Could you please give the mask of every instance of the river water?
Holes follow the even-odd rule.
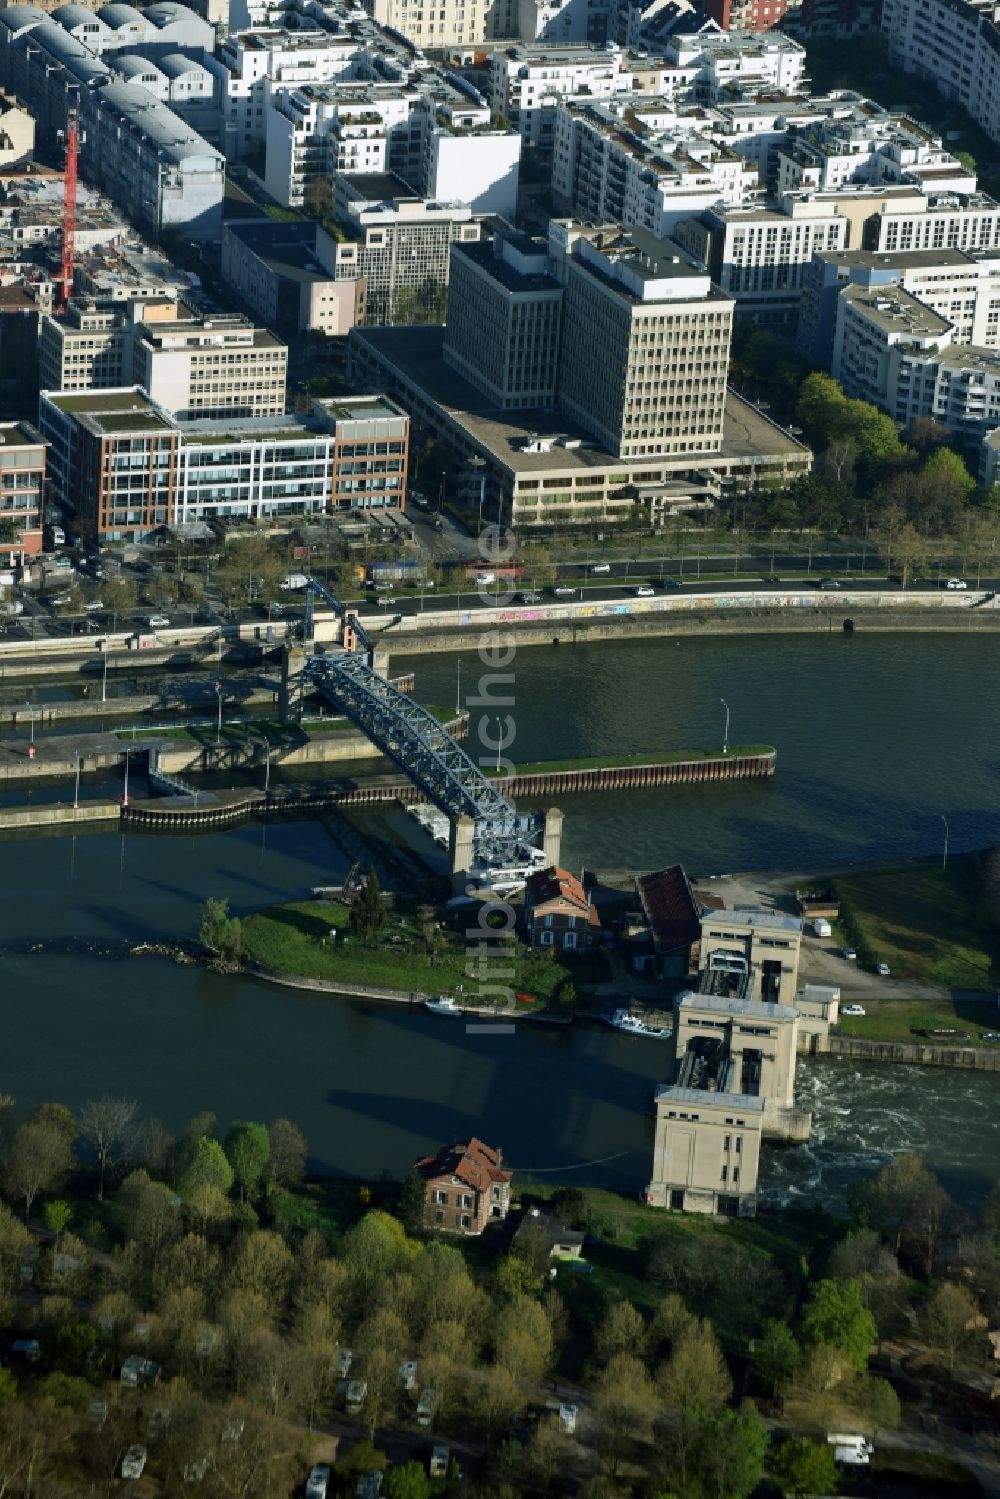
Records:
[[[114,832],[13,840],[0,844],[0,1086],[26,1106],[51,1097],[76,1105],[104,1090],[132,1094],[174,1129],[203,1107],[222,1118],[289,1116],[306,1132],[316,1168],[363,1176],[402,1172],[415,1154],[472,1129],[502,1146],[516,1168],[552,1178],[636,1190],[646,1181],[652,1126],[644,1111],[661,1066],[659,1045],[594,1029],[520,1025],[513,1037],[466,1031],[459,1021],[272,988],[256,980],[219,977],[157,958],[120,959],[121,941],[192,935],[204,897],[225,894],[240,913],[338,879],[371,839],[420,838],[400,813],[374,811],[333,819],[174,837]],[[515,662],[516,758],[523,761],[604,753],[634,754],[718,742],[727,699],[733,743],[767,741],[779,748],[774,782],[566,798],[565,861],[572,865],[649,867],[679,859],[694,871],[810,867],[878,857],[922,855],[940,848],[940,812],[949,817],[953,849],[1000,839],[997,781],[1000,716],[993,638],[916,636],[744,638],[623,643],[524,650]],[[1000,1175],[1000,1086],[994,1076],[816,1060],[801,1064],[799,1095],[814,1110],[815,1138],[808,1147],[767,1151],[764,1197],[841,1203],[851,1182],[901,1147],[921,1151],[962,1199],[977,1200]],[[423,701],[452,701],[455,659],[434,656],[393,662],[393,672],[413,667]],[[462,668],[463,702],[479,674],[474,656]]]

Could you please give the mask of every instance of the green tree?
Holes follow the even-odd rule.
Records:
[[[29,1217],[35,1200],[39,1195],[56,1191],[69,1173],[73,1164],[72,1147],[65,1128],[57,1119],[43,1115],[39,1112],[17,1129],[7,1153],[4,1171],[5,1186],[11,1195],[23,1201],[25,1218]]]
[[[516,1295],[500,1308],[494,1327],[493,1342],[496,1360],[516,1379],[535,1381],[542,1377],[549,1365],[553,1351],[552,1330],[544,1311],[537,1301],[527,1295]]]
[[[0,1323],[7,1317],[15,1295],[21,1284],[21,1267],[25,1253],[32,1241],[30,1233],[15,1217],[6,1204],[0,1201]]]
[[[776,1397],[780,1388],[794,1377],[800,1361],[800,1352],[796,1339],[786,1324],[775,1319],[769,1319],[765,1324],[761,1335],[756,1339],[751,1357],[751,1365],[755,1375],[762,1385],[770,1390],[772,1398]]]
[[[872,1223],[890,1239],[897,1254],[904,1245],[927,1269],[932,1264],[943,1221],[949,1206],[949,1197],[916,1153],[900,1153],[884,1168],[866,1192],[866,1205]]]
[[[258,1122],[237,1122],[230,1129],[225,1142],[225,1153],[240,1191],[240,1200],[244,1202],[253,1197],[259,1186],[270,1156],[270,1140],[266,1127]]]
[[[58,1240],[68,1227],[73,1215],[73,1210],[69,1203],[62,1199],[54,1199],[45,1204],[42,1216],[46,1227],[54,1236]]]
[[[241,920],[229,917],[229,905],[227,899],[209,898],[204,902],[199,930],[199,941],[204,948],[228,961],[237,961],[242,954],[243,944],[243,929]]]
[[[619,1353],[609,1363],[595,1385],[591,1406],[593,1443],[612,1475],[616,1474],[631,1444],[648,1434],[657,1408],[656,1392],[644,1365],[633,1354]]]
[[[803,1334],[810,1345],[827,1344],[841,1351],[852,1366],[860,1372],[867,1367],[871,1345],[877,1333],[874,1319],[865,1305],[862,1287],[857,1280],[837,1281],[823,1278],[813,1286],[802,1319]]]
[[[432,1492],[432,1484],[422,1464],[416,1461],[393,1465],[386,1475],[383,1491],[388,1499],[429,1499]]]
[[[230,1191],[234,1183],[234,1170],[220,1142],[213,1138],[203,1136],[195,1142],[186,1162],[178,1184],[179,1193],[186,1201],[204,1187],[213,1187],[224,1194]]]
[[[351,928],[363,942],[373,942],[384,928],[387,918],[387,914],[381,891],[380,883],[375,868],[371,865],[351,909],[350,920]]]
[[[611,1305],[596,1333],[594,1346],[595,1356],[602,1368],[618,1353],[633,1353],[644,1346],[646,1335],[646,1325],[641,1315],[630,1302],[624,1300]]]
[[[398,1207],[399,1216],[407,1233],[415,1234],[421,1231],[424,1225],[425,1189],[424,1181],[415,1169],[411,1169],[407,1174],[401,1186]]]
[[[376,1209],[366,1213],[359,1222],[350,1229],[345,1237],[343,1260],[354,1284],[365,1298],[373,1286],[383,1282],[410,1257],[410,1247],[402,1224],[384,1211]]]
[[[18,1394],[18,1386],[13,1374],[6,1368],[0,1366],[0,1405],[16,1399]]]
[[[975,487],[975,481],[962,458],[950,448],[939,445],[927,458],[922,467],[923,474],[931,479],[937,487],[948,489],[963,500],[968,499]]]
[[[101,585],[100,595],[107,609],[115,615],[123,615],[136,609],[137,598],[135,585],[129,577],[117,574],[104,580]]]
[[[700,1418],[688,1468],[697,1485],[695,1492],[700,1499],[747,1499],[757,1488],[762,1476],[769,1439],[767,1427],[755,1410],[749,1405],[739,1411],[724,1410],[714,1416]]]
[[[803,1499],[807,1496],[834,1494],[839,1486],[838,1472],[833,1451],[829,1444],[810,1441],[803,1437],[793,1437],[783,1442],[770,1461],[771,1475],[785,1493]]]
[[[732,1395],[732,1380],[710,1322],[704,1320],[681,1332],[676,1340],[669,1358],[657,1373],[657,1389],[665,1404],[670,1408],[688,1413],[713,1414],[722,1409]]]

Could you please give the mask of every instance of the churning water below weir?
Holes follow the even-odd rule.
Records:
[[[74,1106],[104,1091],[130,1094],[175,1129],[196,1111],[211,1107],[221,1118],[289,1116],[307,1133],[315,1169],[362,1176],[402,1172],[415,1155],[472,1129],[502,1146],[514,1167],[554,1179],[638,1191],[647,1178],[651,1144],[650,1089],[661,1077],[660,1045],[594,1028],[557,1029],[521,1024],[514,1037],[470,1037],[462,1026],[424,1014],[274,988],[253,979],[222,977],[155,958],[120,959],[123,943],[192,936],[206,895],[225,895],[239,914],[342,878],[367,838],[420,837],[403,814],[374,809],[341,818],[173,837],[115,832],[0,841],[0,1087],[25,1105],[58,1098]],[[518,653],[515,668],[516,760],[647,753],[720,742],[724,697],[731,707],[733,743],[769,741],[779,748],[775,781],[567,798],[564,854],[570,866],[651,868],[680,859],[691,871],[829,867],[866,859],[922,856],[940,849],[940,812],[949,817],[953,849],[1000,841],[1000,707],[993,637],[916,636],[736,637],[530,649]],[[809,1146],[766,1150],[764,1199],[843,1205],[850,1185],[898,1149],[916,1149],[938,1170],[952,1194],[974,1203],[1000,1178],[1000,1078],[994,1075],[811,1058],[800,1065],[799,1101],[814,1110],[814,1137]],[[456,678],[454,657],[393,658],[393,671],[414,668],[424,702],[449,702]],[[479,663],[467,654],[462,667],[463,701],[477,679]]]

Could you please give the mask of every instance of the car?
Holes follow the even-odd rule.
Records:
[[[842,1007],[841,1012],[841,1016],[864,1017],[866,1013],[865,1008],[861,1005],[857,1003],[852,1003]]]
[[[141,1478],[145,1468],[147,1457],[147,1448],[139,1444],[133,1444],[127,1450],[122,1460],[121,1467],[121,1478],[134,1480]]]
[[[890,968],[888,964],[884,962],[879,962],[876,966],[877,975],[885,977],[890,975]]]
[[[528,590],[518,594],[516,601],[526,605],[541,603],[542,597],[540,592],[533,590]]]
[[[819,587],[821,591],[835,591],[840,590],[841,585],[838,580],[831,578],[820,580]]]
[[[589,569],[590,573],[596,575],[605,575],[610,574],[611,569],[609,563],[597,563],[591,565]]]
[[[966,590],[968,587],[966,580],[958,577],[952,577],[947,579],[944,585],[945,589],[953,591],[956,590]]]
[[[321,1464],[313,1467],[308,1476],[305,1489],[306,1499],[326,1499],[332,1469],[327,1465]]]
[[[578,591],[577,589],[566,585],[555,586],[552,591],[555,597],[564,598],[571,597],[575,597]]]
[[[105,606],[101,600],[96,599],[87,602],[84,606],[85,612],[90,613],[102,612]]]
[[[655,592],[654,588],[648,585],[641,585],[636,590],[636,596],[642,598],[655,597]]]
[[[147,623],[149,627],[154,630],[168,628],[170,625],[170,617],[159,614],[155,614],[148,617]]]
[[[850,946],[842,948],[842,956],[845,960],[852,961],[857,961],[857,954],[856,949]]]

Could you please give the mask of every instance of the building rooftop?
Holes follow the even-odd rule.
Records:
[[[742,925],[750,929],[758,928],[800,934],[803,926],[801,917],[754,906],[738,905],[726,912],[725,918],[727,925]]]
[[[664,1084],[658,1086],[655,1091],[655,1099],[673,1102],[681,1106],[691,1106],[695,1107],[712,1106],[719,1108],[739,1109],[740,1111],[764,1114],[765,1101],[762,1097],[739,1093],[712,1092],[705,1090],[688,1088],[674,1085]]]
[[[700,937],[700,923],[697,903],[683,867],[679,864],[636,878],[636,889],[655,943],[661,951],[668,951],[693,944]]]
[[[794,1020],[799,1012],[791,1006],[718,994],[698,993],[689,993],[679,996],[675,1002],[678,1008],[688,1010],[706,1010],[715,1013],[757,1017],[761,1019],[780,1020]]]
[[[444,328],[436,325],[418,325],[411,327],[366,327],[354,329],[350,337],[370,346],[399,371],[403,379],[416,384],[470,434],[470,439],[511,471],[520,474],[570,472],[577,470],[650,468],[651,454],[630,461],[618,458],[556,410],[501,411],[442,359]],[[721,462],[759,456],[790,456],[805,453],[803,446],[738,396],[728,390],[723,441],[721,452],[683,455],[683,467],[697,466],[700,460],[709,469]],[[552,444],[526,451],[526,444],[552,434]]]
[[[933,340],[947,338],[952,328],[951,322],[933,311],[918,299],[898,286],[887,288],[869,288],[849,284],[841,293],[842,299],[874,325],[886,333],[904,338],[911,337]]]
[[[47,442],[31,424],[25,421],[0,422],[0,449],[13,447],[34,446],[45,446]]]
[[[98,390],[69,393],[47,393],[49,399],[57,409],[76,418],[80,425],[99,436],[131,432],[174,431],[177,426],[163,412],[138,389]]]
[[[558,293],[562,290],[558,282],[549,274],[525,274],[494,253],[491,242],[484,241],[462,242],[455,241],[452,253],[466,258],[485,272],[502,287],[513,294],[522,294],[548,292]],[[538,254],[538,247],[529,241],[531,247],[526,253]]]

